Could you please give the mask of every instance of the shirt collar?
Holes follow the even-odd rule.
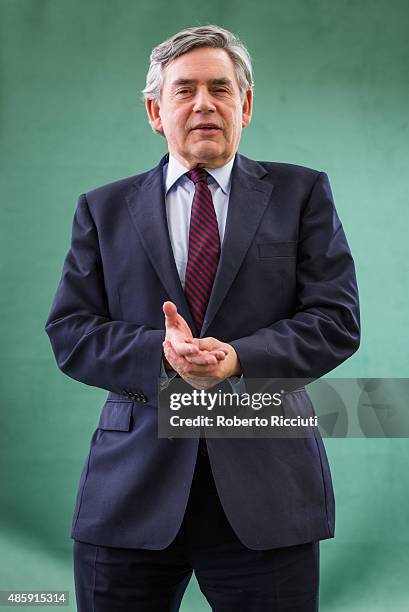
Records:
[[[168,192],[172,187],[188,170],[188,169],[169,153],[169,159],[168,163],[164,165],[164,174],[165,194],[166,196]],[[231,160],[221,167],[215,168],[204,168],[218,184],[224,193],[228,195],[230,190],[231,180],[231,174],[235,156],[233,156]]]

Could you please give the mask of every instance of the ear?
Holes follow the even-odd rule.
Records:
[[[145,105],[148,117],[152,127],[154,130],[162,134],[164,134],[162,123],[160,115],[160,107],[155,100],[145,99]]]
[[[253,89],[248,89],[244,98],[242,108],[242,128],[246,127],[250,123],[252,114],[253,98]]]

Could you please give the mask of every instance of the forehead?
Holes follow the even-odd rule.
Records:
[[[168,88],[172,87],[178,80],[183,79],[201,82],[205,82],[217,79],[227,79],[231,81],[238,87],[238,83],[234,65],[230,57],[224,49],[216,48],[205,48],[194,49],[180,56],[167,65],[164,71],[164,79],[163,86]]]

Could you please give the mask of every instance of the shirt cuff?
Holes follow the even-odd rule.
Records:
[[[239,377],[240,376],[233,376],[228,378],[227,380],[232,388],[233,392],[239,395],[246,393],[246,387],[243,374]]]
[[[161,364],[161,368],[159,380],[160,387],[160,391],[161,391],[166,388],[167,388],[172,379],[177,375],[177,372],[173,370],[166,370],[164,364],[163,360],[162,358]]]

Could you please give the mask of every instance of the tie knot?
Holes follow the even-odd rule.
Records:
[[[200,182],[203,182],[207,184],[207,179],[208,175],[207,171],[201,168],[197,169],[194,169],[186,173],[189,179],[193,181],[196,184]]]

